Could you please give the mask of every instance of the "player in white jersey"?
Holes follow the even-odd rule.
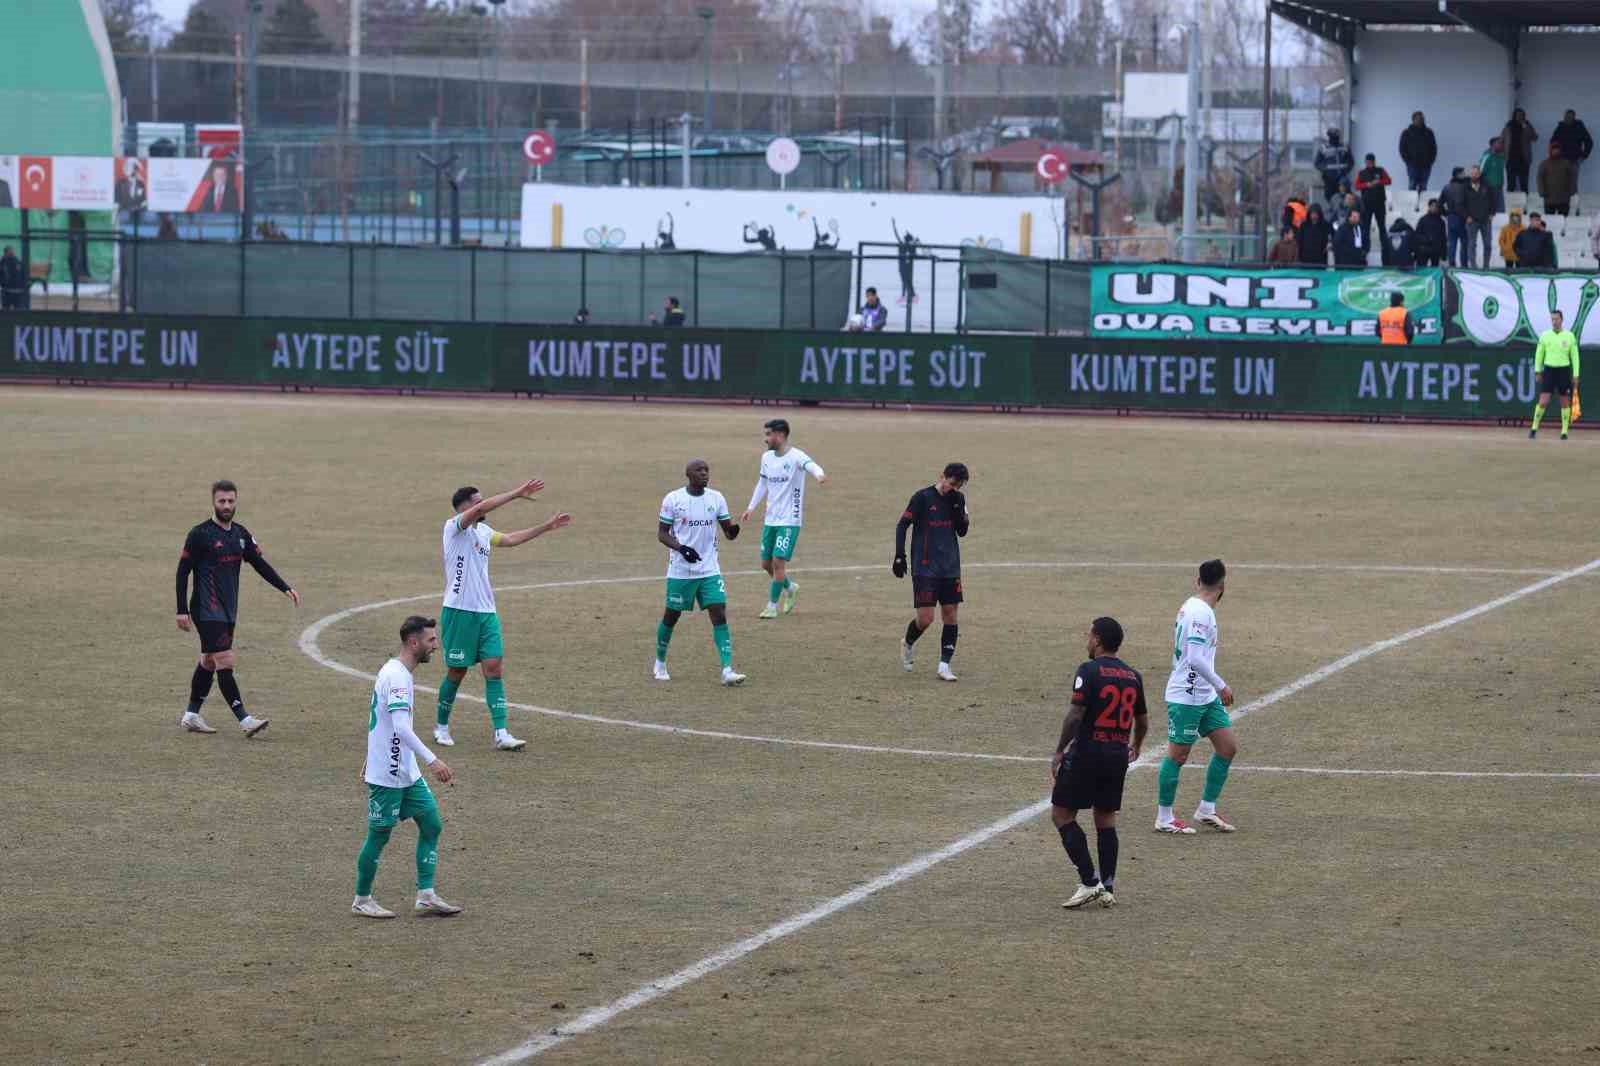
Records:
[[[418,766],[419,757],[440,783],[450,785],[454,779],[450,768],[424,745],[413,730],[414,696],[413,674],[418,665],[429,662],[439,646],[435,620],[411,615],[400,627],[401,649],[383,667],[376,678],[370,705],[363,781],[368,785],[368,833],[357,863],[356,893],[351,911],[358,916],[383,919],[396,917],[372,898],[371,890],[382,852],[399,820],[415,819],[419,834],[416,853],[417,889],[413,912],[420,916],[452,916],[462,909],[441,899],[434,890],[439,836],[443,828],[433,796]]]
[[[545,487],[542,481],[533,478],[516,489],[485,498],[471,485],[457,490],[451,499],[455,514],[443,524],[442,551],[445,586],[441,623],[446,672],[439,689],[434,737],[443,746],[453,746],[448,724],[459,686],[471,666],[480,663],[485,681],[485,696],[494,729],[493,744],[499,750],[520,751],[526,744],[507,729],[507,707],[503,676],[503,639],[488,571],[491,549],[514,547],[571,523],[571,516],[561,512],[540,525],[512,532],[497,532],[482,520],[487,514],[516,499],[531,499]]]
[[[1234,693],[1216,672],[1215,662],[1218,634],[1215,609],[1224,594],[1226,570],[1222,560],[1211,560],[1200,565],[1195,594],[1184,603],[1177,617],[1174,636],[1173,669],[1167,686],[1168,750],[1159,768],[1156,831],[1174,834],[1193,834],[1195,829],[1172,814],[1181,770],[1198,738],[1208,737],[1214,750],[1207,769],[1202,797],[1193,819],[1220,832],[1233,832],[1235,827],[1219,816],[1215,807],[1238,749],[1226,708],[1234,703]]]
[[[668,647],[681,613],[703,607],[708,611],[721,664],[721,683],[726,686],[738,686],[747,678],[733,670],[731,638],[726,616],[726,591],[718,560],[717,531],[719,525],[730,541],[737,538],[741,526],[733,523],[724,496],[709,488],[710,468],[705,459],[692,459],[685,468],[686,486],[665,495],[658,514],[658,541],[671,551],[667,576],[666,610],[658,626],[653,678],[658,681],[670,681],[666,666]]]
[[[764,423],[765,439],[768,449],[761,458],[758,479],[748,506],[741,516],[741,523],[747,523],[764,496],[767,502],[760,553],[763,568],[771,578],[768,604],[758,617],[771,620],[778,616],[779,602],[783,599],[783,614],[792,613],[796,604],[798,585],[787,577],[786,570],[795,550],[803,520],[804,498],[807,473],[816,478],[819,484],[827,484],[828,477],[822,468],[803,451],[789,445],[790,427],[786,419],[773,419]]]

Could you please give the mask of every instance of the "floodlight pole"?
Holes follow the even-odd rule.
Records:
[[[1186,100],[1182,226],[1180,261],[1189,262],[1192,252],[1192,242],[1196,234],[1197,218],[1199,153],[1199,63],[1198,58],[1200,42],[1198,22],[1190,21],[1186,28],[1187,45]]]
[[[711,50],[712,26],[715,13],[711,7],[700,7],[697,12],[703,23],[703,61],[704,75],[703,98],[703,129],[708,135],[712,128],[711,65]]]
[[[1271,162],[1270,139],[1270,124],[1272,105],[1272,29],[1273,9],[1272,0],[1264,0],[1265,5],[1261,158],[1261,182],[1259,192],[1258,236],[1260,243],[1260,261],[1266,261],[1269,244],[1269,213],[1270,209],[1268,184]]]

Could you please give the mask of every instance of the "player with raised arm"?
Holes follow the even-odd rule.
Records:
[[[802,526],[806,475],[811,473],[821,485],[829,480],[823,469],[803,451],[789,445],[790,427],[786,419],[773,419],[764,423],[766,450],[760,461],[758,479],[748,506],[741,516],[741,523],[746,525],[764,496],[767,502],[760,551],[763,570],[771,577],[768,604],[758,617],[771,620],[778,617],[780,598],[783,602],[783,614],[789,614],[795,609],[798,585],[787,577],[787,566],[793,555]]]
[[[1149,727],[1141,674],[1117,657],[1125,634],[1116,619],[1102,616],[1091,623],[1087,643],[1088,661],[1080,665],[1074,680],[1070,704],[1052,760],[1052,816],[1063,846],[1080,875],[1080,886],[1062,906],[1072,910],[1097,900],[1104,908],[1115,905],[1114,888],[1119,848],[1116,824],[1128,766],[1138,758]],[[1086,836],[1075,820],[1079,811],[1091,807],[1097,832],[1098,876],[1090,855]]]
[[[747,676],[733,671],[731,637],[726,616],[726,591],[718,560],[717,530],[719,526],[731,542],[738,536],[741,527],[733,522],[724,496],[709,488],[710,466],[704,459],[691,459],[685,468],[686,486],[664,496],[658,514],[657,540],[671,552],[667,574],[666,609],[658,625],[653,676],[656,681],[671,681],[666,666],[668,648],[681,613],[703,607],[708,613],[721,665],[721,684],[735,687],[745,681]]]
[[[530,479],[518,488],[486,498],[473,486],[459,488],[451,497],[455,513],[443,526],[442,549],[445,584],[441,621],[446,673],[439,687],[434,738],[442,746],[454,745],[448,725],[459,686],[471,666],[480,663],[485,682],[485,696],[492,722],[494,748],[512,751],[524,749],[526,742],[513,736],[507,728],[507,706],[504,683],[503,638],[488,567],[492,548],[512,548],[570,524],[572,516],[560,512],[542,524],[512,532],[497,532],[483,520],[488,514],[516,499],[533,499],[544,487],[542,480]]]
[[[911,532],[911,556],[909,568],[913,578],[915,617],[908,625],[901,644],[901,664],[908,673],[914,668],[913,645],[932,623],[936,604],[942,615],[941,657],[936,676],[947,682],[958,681],[951,669],[958,633],[958,605],[963,601],[959,539],[966,536],[971,523],[962,490],[969,479],[968,468],[960,462],[948,463],[935,483],[912,496],[895,530],[895,552],[891,570],[896,578],[903,578],[909,569],[904,539],[908,528]]]
[[[388,660],[376,677],[370,707],[363,778],[368,790],[368,832],[357,862],[357,878],[352,914],[383,920],[397,916],[377,903],[371,893],[381,854],[399,820],[415,819],[419,834],[416,852],[416,896],[413,911],[418,916],[454,916],[463,909],[441,899],[433,889],[442,822],[432,793],[417,764],[419,757],[441,784],[452,785],[454,773],[424,745],[414,732],[414,671],[429,660],[440,647],[435,620],[411,615],[399,627],[401,646],[396,656]]]
[[[200,642],[200,658],[191,679],[190,703],[177,724],[186,731],[203,734],[215,733],[199,713],[215,679],[247,739],[255,736],[267,727],[270,721],[246,713],[233,672],[234,663],[233,638],[237,620],[240,566],[245,561],[265,580],[298,607],[300,596],[265,559],[257,542],[236,520],[238,493],[234,482],[220,479],[211,486],[213,518],[192,528],[186,538],[176,573],[176,626],[182,632],[197,630]],[[188,589],[190,572],[195,576],[192,593]]]
[[[1233,692],[1217,673],[1215,666],[1218,632],[1215,609],[1225,592],[1226,567],[1219,558],[1200,565],[1195,594],[1182,605],[1175,624],[1173,666],[1166,691],[1168,718],[1168,750],[1160,766],[1158,776],[1158,808],[1155,830],[1171,834],[1193,834],[1197,830],[1172,815],[1182,766],[1187,762],[1193,744],[1201,737],[1209,738],[1214,751],[1207,769],[1202,797],[1193,819],[1220,832],[1233,832],[1235,828],[1218,814],[1215,807],[1238,749],[1226,708],[1234,703]]]

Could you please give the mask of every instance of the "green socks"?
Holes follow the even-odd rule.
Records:
[[[732,666],[732,652],[731,635],[728,625],[725,623],[721,625],[713,625],[713,635],[723,669]]]
[[[1536,431],[1539,427],[1541,421],[1545,413],[1546,409],[1543,405],[1536,405],[1533,416],[1531,428]]]
[[[436,721],[438,725],[444,726],[448,725],[453,706],[459,687],[460,682],[452,679],[447,672],[440,682],[436,713]]]
[[[1181,766],[1169,757],[1164,756],[1158,771],[1158,805],[1165,808],[1171,808],[1174,804],[1178,788]]]
[[[664,622],[658,622],[656,637],[656,661],[666,663],[669,645],[673,634],[673,627],[669,626]]]
[[[434,886],[434,880],[437,863],[437,846],[443,823],[435,810],[416,817],[419,834],[416,850],[416,867],[417,873],[416,886],[419,891],[431,890]]]
[[[1218,799],[1228,777],[1231,761],[1213,753],[1207,767],[1202,798],[1204,802],[1214,804]]]
[[[1564,406],[1560,408],[1561,430],[1563,436],[1567,434],[1569,430],[1571,418],[1571,410],[1570,406]]]
[[[390,837],[390,829],[374,829],[369,827],[366,839],[358,857],[356,887],[355,892],[357,896],[369,896],[378,867],[380,856]]]
[[[776,604],[788,584],[787,579],[783,581],[775,581],[770,582],[769,591],[769,603]]]
[[[485,678],[485,697],[490,711],[493,728],[498,730],[507,728],[507,710],[505,690],[503,678]]]

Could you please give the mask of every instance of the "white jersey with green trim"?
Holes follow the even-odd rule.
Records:
[[[1208,705],[1218,698],[1219,691],[1226,686],[1214,668],[1218,639],[1216,616],[1212,607],[1197,596],[1188,599],[1181,608],[1175,624],[1173,666],[1166,690],[1167,703],[1197,706]]]
[[[764,495],[767,503],[764,524],[770,526],[800,527],[803,523],[803,511],[807,472],[819,479],[826,475],[823,469],[802,450],[791,447],[781,456],[774,450],[769,450],[761,457],[758,480],[747,509],[753,511]]]
[[[443,607],[479,613],[496,613],[494,593],[489,578],[489,557],[496,532],[483,521],[465,529],[460,528],[459,517],[451,517],[443,526],[442,548],[445,582]]]
[[[666,494],[661,504],[658,521],[672,526],[672,533],[679,543],[693,548],[700,558],[699,563],[689,564],[676,552],[670,552],[667,578],[672,579],[700,578],[721,573],[718,558],[718,523],[731,518],[726,501],[720,492],[707,488],[699,496],[690,494],[685,487]]]
[[[412,674],[398,658],[391,658],[380,671],[375,681],[370,707],[364,780],[369,784],[395,788],[409,787],[422,776],[416,759],[419,752],[431,763],[433,754],[416,738],[412,725],[414,691]]]

